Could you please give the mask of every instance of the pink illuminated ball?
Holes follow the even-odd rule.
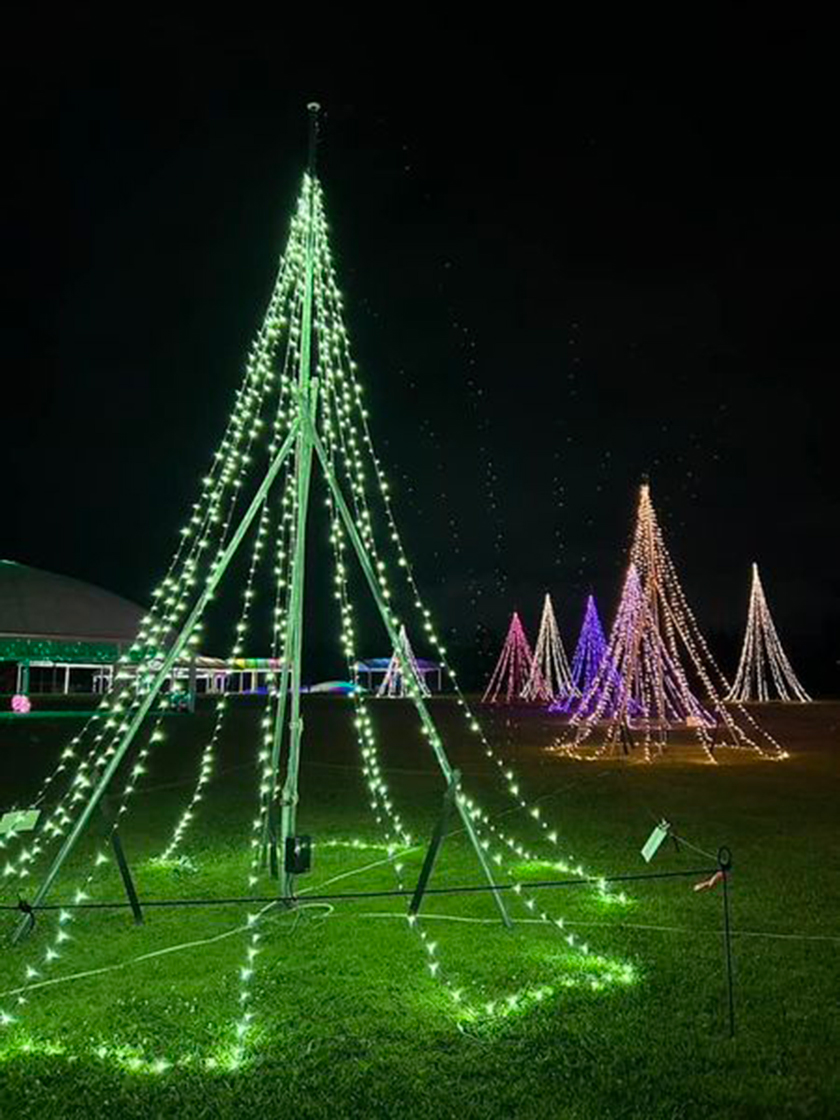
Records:
[[[28,696],[21,694],[17,694],[12,697],[11,703],[11,707],[14,712],[20,714],[25,714],[31,712],[31,702]]]

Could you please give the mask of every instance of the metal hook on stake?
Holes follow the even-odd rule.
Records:
[[[727,993],[728,999],[729,1033],[731,1039],[735,1036],[734,990],[732,953],[731,946],[731,929],[728,887],[728,874],[732,867],[732,855],[729,847],[723,846],[718,849],[717,858],[718,867],[722,875],[722,883],[724,922],[724,935],[727,975]]]

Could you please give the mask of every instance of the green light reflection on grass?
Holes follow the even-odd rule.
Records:
[[[122,1043],[97,1042],[89,1046],[76,1049],[64,1044],[27,1033],[10,1031],[4,1046],[0,1047],[0,1064],[33,1057],[55,1057],[70,1062],[95,1060],[131,1075],[154,1077],[187,1070],[209,1074],[234,1072],[249,1067],[250,1059],[237,1043],[216,1047],[207,1057],[194,1051],[177,1055],[147,1057],[140,1048]],[[576,989],[595,993],[627,987],[637,982],[638,977],[633,965],[591,954],[585,959],[563,958],[564,975],[547,984],[525,986],[506,997],[470,1003],[456,999],[452,1017],[458,1028],[492,1028],[528,1012],[565,992]]]

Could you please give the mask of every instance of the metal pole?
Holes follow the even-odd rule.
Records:
[[[399,636],[377,578],[343,494],[331,468],[326,451],[317,431],[313,427],[312,440],[326,480],[333,493],[338,509],[394,649],[399,649]],[[512,922],[496,885],[489,862],[476,834],[472,820],[463,803],[461,796],[455,798],[458,811],[481,866],[491,886],[496,903],[505,925],[512,929]],[[437,761],[448,784],[452,781],[453,772],[434,723],[423,699],[419,694],[419,688],[415,688],[412,700],[431,744]]]
[[[312,101],[306,106],[309,113],[308,159],[308,173],[312,178],[315,174],[316,166],[318,135],[318,115],[320,111],[320,107],[319,103]]]
[[[300,751],[303,727],[300,711],[300,698],[303,643],[303,621],[307,523],[318,387],[317,379],[310,380],[312,353],[312,323],[315,253],[315,201],[316,193],[315,168],[319,105],[313,101],[307,106],[309,113],[309,156],[308,161],[309,191],[303,302],[301,322],[301,343],[298,382],[298,407],[300,420],[295,458],[296,478],[297,518],[291,592],[284,653],[284,686],[279,699],[273,747],[266,825],[271,836],[277,771],[286,707],[286,683],[291,683],[291,708],[289,720],[289,750],[284,784],[281,796],[280,849],[282,864],[280,871],[280,895],[286,898],[293,896],[295,878],[285,867],[286,842],[295,835],[297,810]]]
[[[142,910],[127,860],[122,845],[118,829],[114,828],[111,833],[111,841],[114,853],[136,924],[143,924]]]
[[[196,709],[197,677],[197,661],[195,655],[190,660],[188,680],[188,709],[190,713],[194,713]]]
[[[262,864],[268,862],[274,876],[277,863],[277,824],[276,791],[291,671],[290,654],[296,643],[296,627],[303,603],[302,592],[303,567],[298,568],[298,559],[305,557],[305,548],[299,551],[296,537],[293,582],[283,648],[284,658],[279,687],[269,771],[269,785],[262,841]],[[309,375],[311,356],[311,327],[314,263],[314,181],[317,147],[318,115],[320,107],[315,101],[307,105],[309,114],[308,157],[308,174],[310,178],[309,221],[307,232],[298,393],[299,416],[315,406],[315,399],[309,400]],[[298,507],[297,530],[306,524],[306,503],[302,503],[302,483],[306,474],[306,497],[308,502],[308,477],[311,472],[311,446],[307,457],[299,436],[295,462],[295,481]],[[290,742],[290,758],[283,795],[285,801],[287,787],[297,803],[297,760],[295,766],[293,793],[289,782],[292,746]],[[299,611],[295,609],[295,590],[299,571],[301,578]],[[296,813],[290,819],[288,812],[284,820],[294,828]],[[298,729],[296,748],[299,754],[301,728]],[[310,460],[304,468],[304,457]],[[285,842],[280,850],[285,852]]]
[[[107,795],[101,801],[99,807],[108,832],[117,864],[134,918],[135,924],[143,924],[143,914],[130,869],[122,844],[118,826],[118,815],[114,814],[109,805]]]
[[[32,905],[37,906],[43,901],[109,785],[161,688],[182,651],[256,514],[290,451],[297,434],[300,420],[295,420],[283,444],[268,470],[247,511],[243,516],[235,533],[211,572],[204,589],[178,637],[168,651],[143,700],[140,704],[87,803],[64,842],[39,888]],[[15,945],[28,927],[28,918],[24,917],[16,929],[13,939]]]
[[[303,623],[306,527],[313,451],[311,435],[314,428],[307,418],[301,425],[301,429],[308,429],[308,436],[299,444],[298,513],[290,610],[292,633],[291,662],[290,666],[291,708],[289,721],[290,737],[286,776],[281,796],[280,851],[283,862],[280,871],[280,895],[285,898],[292,897],[294,890],[294,876],[285,868],[285,855],[288,839],[295,837],[298,796],[299,766],[303,721],[300,714],[301,675],[303,648]],[[314,410],[318,384],[314,379],[311,388],[312,404],[302,406]]]

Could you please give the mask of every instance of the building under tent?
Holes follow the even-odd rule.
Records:
[[[360,685],[370,692],[374,692],[385,676],[388,671],[392,658],[372,658],[356,661],[353,667],[354,683]],[[442,692],[442,673],[443,667],[440,663],[416,657],[414,661],[417,669],[430,692]]]
[[[0,694],[103,694],[111,687],[118,660],[134,641],[145,613],[141,607],[117,595],[80,580],[48,572],[4,559],[0,564]],[[213,657],[199,656],[179,662],[174,668],[167,691],[202,694],[251,693],[264,690],[281,667],[276,659],[250,658],[229,662]]]
[[[199,655],[191,659],[180,659],[172,669],[169,688],[173,691],[183,693],[195,691],[197,695],[209,695],[232,691],[239,692],[256,691],[255,678],[253,673],[233,668],[222,659]],[[100,665],[93,676],[93,692],[106,693],[112,686],[114,675],[118,667],[114,664]],[[144,664],[144,669],[157,670],[163,662],[159,660],[152,660]],[[122,672],[136,670],[136,664],[118,666]]]
[[[21,693],[90,693],[94,691],[94,679],[107,666],[112,666],[135,638],[144,614],[141,607],[121,597],[88,583],[3,559],[0,563],[0,691]]]

